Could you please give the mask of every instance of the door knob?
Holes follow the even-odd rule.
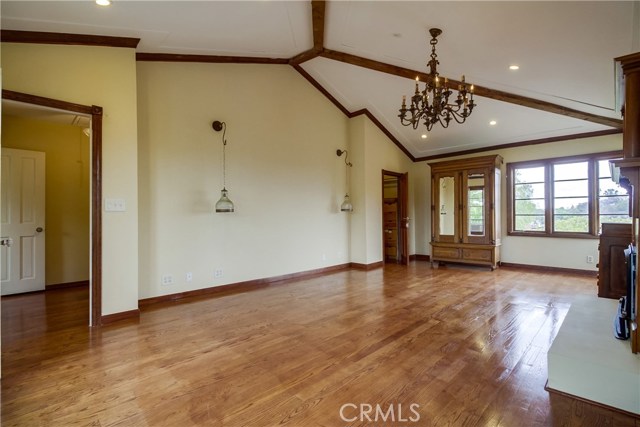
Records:
[[[41,227],[37,227],[36,230],[36,232],[41,233],[44,229]]]

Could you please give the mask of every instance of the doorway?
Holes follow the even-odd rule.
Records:
[[[56,111],[61,114],[83,115],[90,119],[90,128],[86,131],[90,134],[89,153],[90,162],[89,169],[90,213],[90,233],[89,279],[90,283],[89,290],[89,326],[99,326],[101,322],[102,305],[101,300],[101,267],[102,263],[101,203],[102,194],[101,189],[102,121],[102,108],[98,106],[88,106],[6,90],[2,90],[2,101],[8,101],[24,108],[33,108],[50,111]]]
[[[409,225],[408,208],[408,173],[400,173],[382,170],[382,214],[383,218],[382,225],[383,259],[385,263],[393,263],[407,265],[409,261],[408,248],[408,229]]]

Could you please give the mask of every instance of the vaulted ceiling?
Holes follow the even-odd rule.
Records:
[[[491,147],[621,131],[621,116],[614,58],[640,50],[640,2],[636,1],[496,1],[326,1],[210,1],[116,1],[106,8],[87,1],[1,1],[1,29],[139,38],[137,50],[139,60],[157,59],[166,53],[166,60],[199,60],[213,62],[256,62],[290,64],[348,115],[366,114],[413,159],[431,158],[454,152],[477,151]],[[464,73],[468,82],[474,83],[477,107],[465,124],[452,124],[446,129],[437,126],[431,131],[402,126],[397,116],[403,95],[412,95],[416,75],[424,77],[430,48],[428,30],[434,26],[443,29],[437,47],[440,75],[457,82]],[[509,70],[509,65],[519,65],[518,71]]]

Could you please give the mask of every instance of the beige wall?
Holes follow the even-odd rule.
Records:
[[[596,271],[596,264],[598,257],[598,239],[573,239],[530,237],[508,236],[506,210],[507,199],[506,164],[512,162],[621,150],[622,146],[622,134],[573,140],[515,148],[499,150],[480,154],[499,154],[504,158],[501,187],[502,191],[501,210],[503,236],[501,256],[503,262]],[[430,254],[430,231],[426,228],[416,235],[417,242],[417,253]],[[416,196],[419,211],[425,213],[423,217],[430,225],[430,205],[429,192],[420,192]],[[422,174],[428,173],[429,167],[426,162],[418,163],[416,167],[422,169]],[[586,262],[587,256],[593,256],[596,261],[590,264]],[[452,157],[449,159],[474,157],[470,156],[462,156]]]
[[[103,214],[103,315],[134,309],[141,298],[309,270],[351,262],[371,264],[382,260],[381,169],[409,173],[410,254],[430,254],[430,172],[426,162],[412,163],[365,115],[349,119],[289,66],[228,64],[136,63],[133,49],[17,44],[2,44],[3,86],[7,89],[104,108],[103,197],[124,198],[127,212]],[[503,237],[503,262],[586,269],[596,267],[585,263],[586,255],[597,255],[595,240],[553,239]],[[621,148],[621,137],[611,136],[497,151],[506,162],[617,149]],[[213,214],[213,208],[221,187],[221,134],[210,129],[213,119],[228,122],[227,188],[237,208],[234,214]],[[338,210],[346,189],[343,159],[334,154],[337,148],[349,150],[352,163],[350,191],[355,211],[349,215]],[[163,275],[173,275],[174,285],[160,284]],[[507,199],[502,197],[503,227]],[[214,270],[223,270],[223,277],[214,277]],[[187,272],[193,273],[193,281],[186,282]]]
[[[382,170],[400,173],[409,173],[409,215],[411,219],[409,233],[409,254],[415,253],[414,231],[416,224],[414,213],[414,205],[413,188],[418,182],[411,171],[413,167],[411,160],[381,132],[379,128],[365,116],[361,115],[350,120],[350,142],[353,153],[353,165],[352,196],[354,203],[354,211],[351,217],[351,261],[363,264],[372,264],[383,260],[382,219]]]
[[[46,152],[46,181],[45,190],[46,206],[45,228],[46,236],[46,285],[66,283],[89,280],[89,229],[90,225],[89,174],[89,141],[80,127],[45,122],[15,117],[3,116],[2,123],[2,147]]]
[[[123,198],[126,203],[126,212],[104,212],[102,228],[102,314],[108,314],[136,309],[138,296],[138,220],[136,74],[135,49],[120,48],[3,43],[2,48],[2,88],[85,105],[97,105],[103,107],[103,168],[102,172],[103,198]]]
[[[338,210],[345,193],[344,157],[336,157],[336,149],[349,148],[347,118],[290,66],[272,65],[211,64],[140,62],[138,66],[140,250],[140,297],[143,298],[315,269],[349,262],[349,215]],[[227,188],[237,212],[217,215],[213,210],[222,188],[222,134],[212,131],[211,124],[215,119],[227,122]],[[172,275],[176,284],[165,286],[160,282],[164,275]],[[215,270],[223,270],[223,277],[214,277]],[[185,280],[188,272],[194,273],[192,282]]]

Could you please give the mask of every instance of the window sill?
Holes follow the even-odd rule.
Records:
[[[583,239],[599,239],[598,235],[589,234],[585,233],[556,233],[550,234],[542,232],[509,232],[507,236],[530,237],[557,238]]]

